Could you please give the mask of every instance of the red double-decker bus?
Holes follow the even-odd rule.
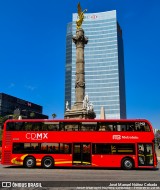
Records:
[[[41,166],[44,168],[52,168],[57,166],[74,167],[78,166],[93,167],[120,167],[124,169],[141,168],[155,168],[157,165],[157,161],[154,143],[154,133],[151,124],[146,120],[142,120],[137,120],[9,120],[5,122],[4,127],[2,146],[2,164],[9,165],[13,164],[16,165],[21,165],[30,168],[37,166]]]

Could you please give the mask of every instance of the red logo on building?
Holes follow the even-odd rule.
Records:
[[[92,15],[91,17],[92,19],[96,19],[97,17],[97,15]]]
[[[31,103],[29,102],[26,104],[31,107]]]

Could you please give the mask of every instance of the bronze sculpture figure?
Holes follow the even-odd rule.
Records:
[[[76,21],[77,29],[81,28],[82,23],[84,18],[84,12],[88,11],[87,10],[86,8],[82,13],[82,10],[79,2],[78,4],[78,15],[79,19]]]

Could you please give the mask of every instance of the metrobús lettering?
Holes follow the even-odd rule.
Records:
[[[122,136],[122,139],[138,139],[140,137],[136,136]]]

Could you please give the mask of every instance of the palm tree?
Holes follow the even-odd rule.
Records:
[[[52,116],[54,120],[57,116],[54,112],[52,115]]]

